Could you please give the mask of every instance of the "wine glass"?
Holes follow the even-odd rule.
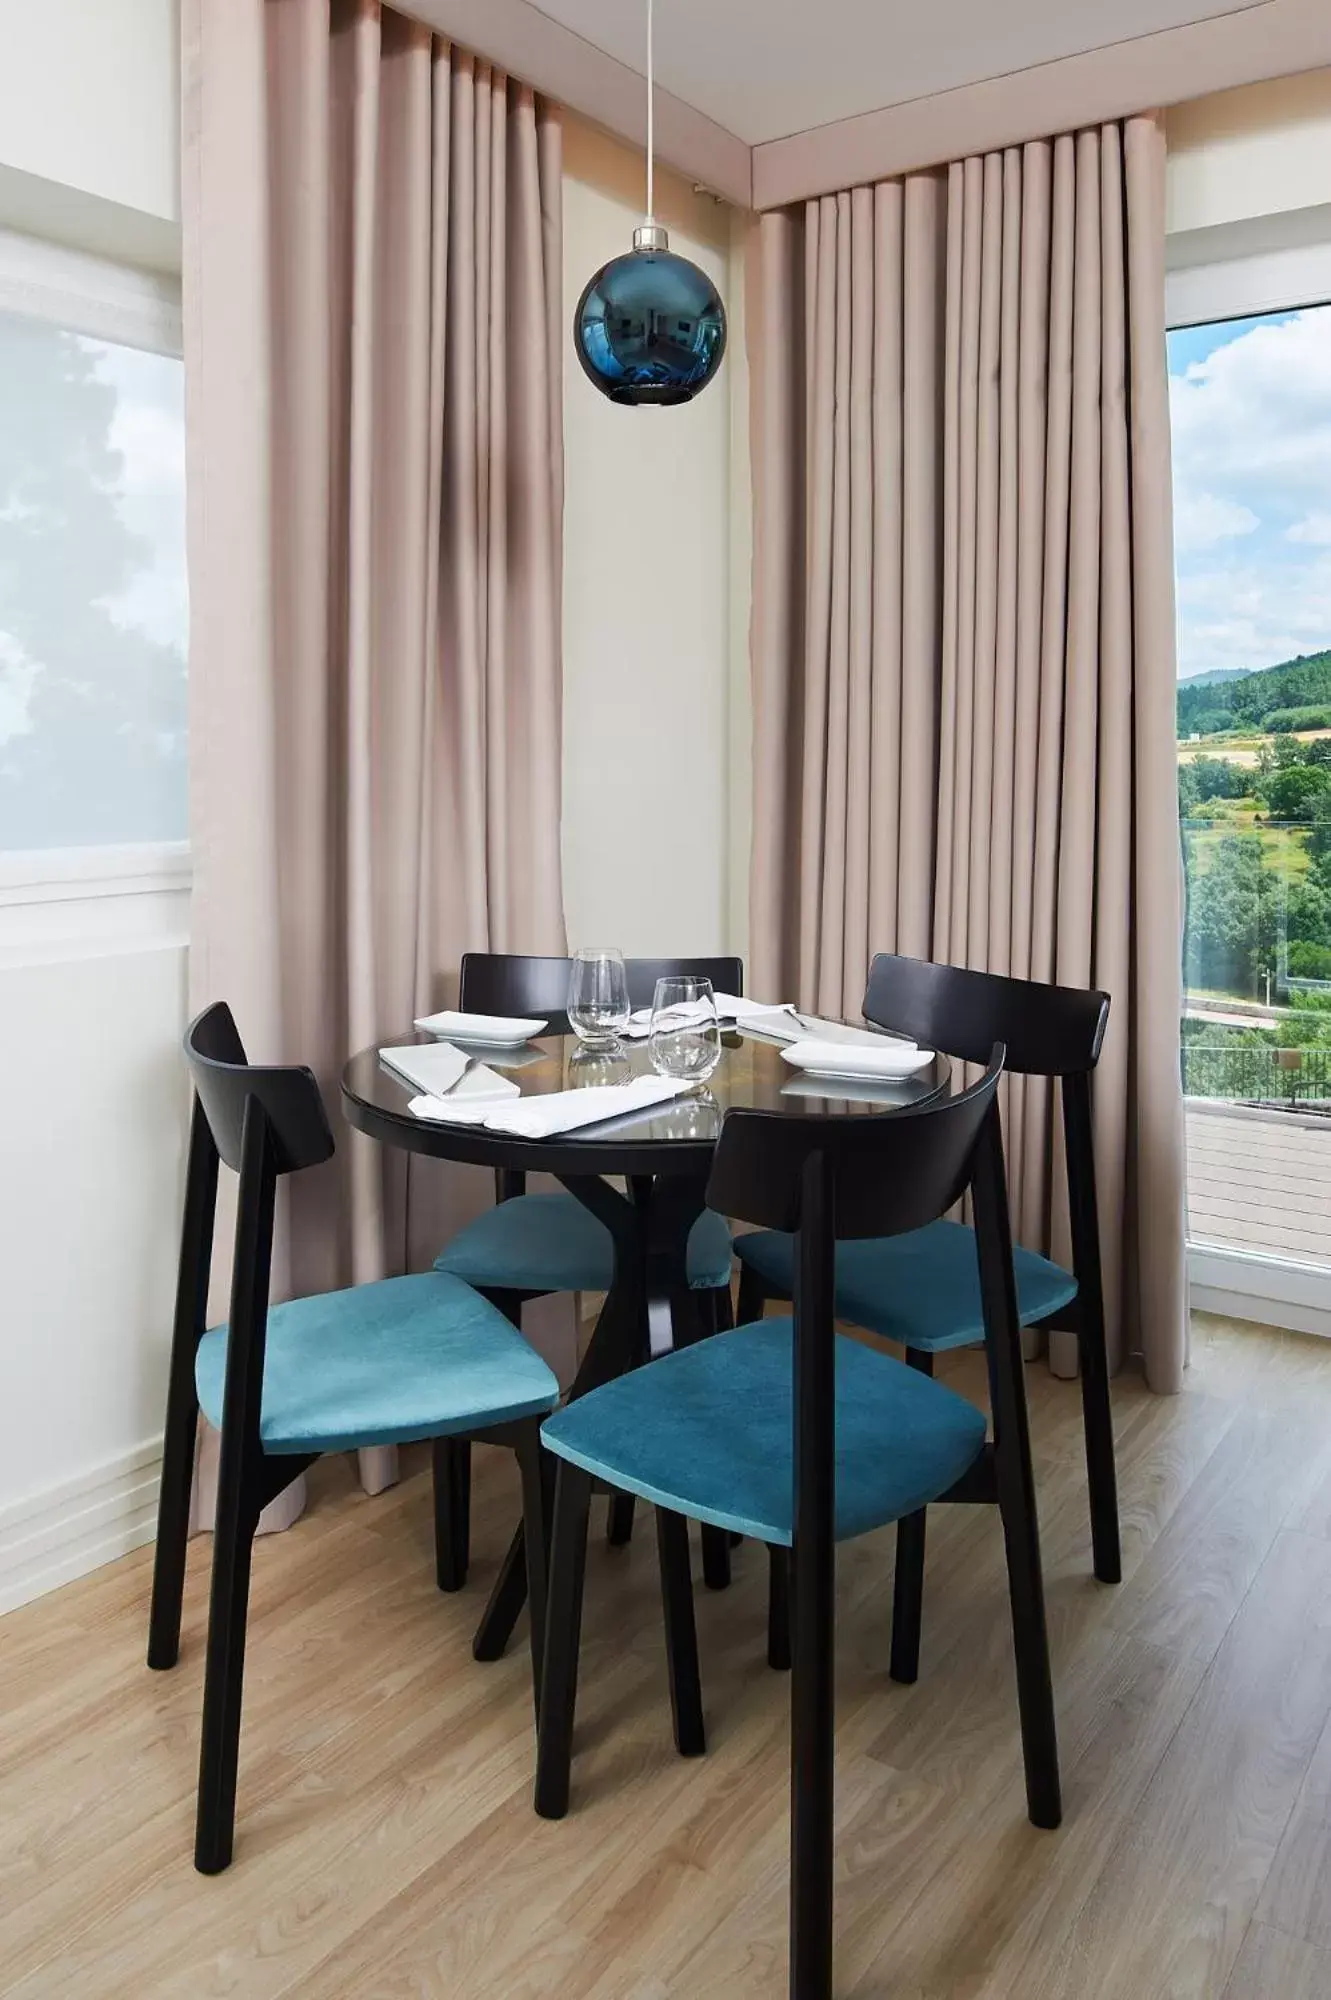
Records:
[[[630,1011],[625,965],[622,953],[612,949],[579,949],[574,956],[570,972],[567,1011],[570,1026],[574,1034],[587,1045],[603,1047],[614,1045],[629,1021]]]
[[[720,1062],[721,1044],[712,982],[707,978],[677,975],[660,978],[656,985],[649,1036],[649,1061],[659,1075],[701,1083],[711,1076]]]

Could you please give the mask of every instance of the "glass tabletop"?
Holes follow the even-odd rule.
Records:
[[[901,1110],[937,1097],[948,1088],[949,1060],[940,1054],[912,1078],[897,1081],[831,1081],[802,1074],[783,1059],[781,1045],[757,1036],[728,1033],[723,1037],[720,1063],[707,1084],[654,1110],[608,1124],[536,1140],[418,1118],[407,1107],[418,1092],[381,1062],[376,1048],[363,1051],[350,1060],[343,1074],[343,1103],[351,1124],[386,1142],[442,1158],[596,1173],[682,1171],[711,1155],[727,1110],[744,1108],[799,1114],[866,1116]],[[645,1041],[623,1043],[615,1051],[591,1050],[571,1036],[552,1035],[514,1049],[469,1048],[466,1052],[512,1080],[527,1098],[594,1085],[625,1083],[652,1070]],[[409,1034],[381,1046],[427,1044],[433,1038]]]

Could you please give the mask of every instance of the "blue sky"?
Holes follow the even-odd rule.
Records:
[[[1177,331],[1168,335],[1173,446],[1180,677],[1215,667],[1261,667],[1331,646],[1331,305]]]

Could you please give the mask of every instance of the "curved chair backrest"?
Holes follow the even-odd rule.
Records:
[[[544,1017],[560,1028],[566,1021],[570,958],[470,952],[462,958],[459,1003],[463,1010],[511,1015]],[[743,991],[743,961],[731,956],[675,958],[630,958],[625,961],[630,1003],[635,1009],[651,1005],[658,977],[680,975],[709,978],[716,990],[740,995]]]
[[[803,1211],[808,1164],[817,1160],[824,1177],[834,1240],[899,1235],[939,1219],[972,1183],[978,1137],[994,1110],[994,1097],[1005,1056],[1001,1044],[992,1049],[986,1074],[966,1092],[892,1113],[857,1117],[735,1110],[726,1115],[707,1190],[708,1207],[762,1228],[796,1232],[805,1226]]]
[[[877,1025],[904,1033],[955,1058],[975,1063],[987,1062],[992,1044],[1002,1041],[1007,1051],[1006,1068],[1010,1073],[1060,1077],[1092,1071],[1098,1062],[1109,1012],[1109,996],[1099,991],[1064,987],[879,953],[872,961],[863,1008],[865,1017]]]
[[[898,1234],[938,1219],[967,1188],[972,1191],[995,1437],[1022,1434],[1024,1419],[1019,1328],[996,1093],[1004,1056],[999,1044],[982,1079],[961,1095],[893,1114],[856,1118],[731,1111],[725,1120],[708,1189],[708,1206],[755,1224],[797,1231],[794,1297],[794,1587],[797,1603],[825,1593],[825,1620],[830,1624],[835,1507],[835,1239]]]
[[[235,1171],[241,1170],[243,1131],[247,1104],[254,1099],[262,1108],[268,1124],[277,1174],[288,1173],[321,1163],[333,1155],[334,1140],[318,1084],[307,1066],[260,1067],[249,1064],[229,1006],[219,1001],[192,1020],[184,1035],[184,1052],[220,1158]]]
[[[223,1429],[243,1439],[244,1454],[261,1460],[260,1418],[276,1177],[320,1164],[333,1156],[334,1140],[318,1085],[310,1069],[297,1066],[260,1067],[249,1064],[229,1006],[217,1002],[191,1021],[182,1043],[195,1087],[171,1359],[173,1395],[192,1393],[194,1354],[205,1327],[215,1219],[219,1158],[240,1175],[232,1272]],[[291,1478],[290,1462],[270,1488],[259,1479],[260,1506]],[[223,1479],[240,1462],[223,1452]]]
[[[1061,1095],[1072,1266],[1079,1290],[1062,1324],[1074,1324],[1094,1348],[1104,1340],[1104,1309],[1092,1121],[1092,1075],[1099,1059],[1109,1014],[1110,996],[1097,990],[1070,988],[882,954],[872,961],[863,1012],[877,1025],[903,1032],[960,1060],[983,1062],[993,1041],[1005,1043],[1010,1072],[1057,1079]]]

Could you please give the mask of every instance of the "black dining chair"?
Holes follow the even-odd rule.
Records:
[[[709,1185],[709,1202],[737,1219],[790,1232],[795,1245],[794,1318],[740,1326],[595,1390],[546,1420],[542,1442],[558,1459],[535,1793],[537,1813],[559,1819],[568,1809],[588,1506],[593,1478],[654,1502],[662,1545],[685,1537],[688,1517],[791,1551],[793,1636],[790,1992],[794,2000],[828,2000],[832,1987],[835,1546],[945,1498],[997,1503],[1005,1539],[1029,1818],[1041,1828],[1060,1824],[1060,1786],[1036,1513],[996,1091],[1004,1060],[996,1046],[983,1079],[963,1094],[895,1113],[857,1118],[734,1111],[726,1118]],[[839,1242],[899,1236],[934,1222],[969,1190],[973,1197],[994,1438],[987,1444],[984,1414],[957,1393],[867,1344],[837,1333],[834,1264]],[[704,1735],[692,1600],[667,1603],[668,1650],[677,1747],[686,1753],[702,1749]]]
[[[1121,1579],[1121,1553],[1092,1138],[1091,1079],[1100,1055],[1111,1002],[1103,992],[1056,986],[882,954],[873,960],[863,1011],[873,1024],[906,1034],[957,1059],[980,1063],[995,1040],[1006,1044],[1008,1072],[1060,1080],[1072,1255],[1071,1272],[1020,1246],[1013,1250],[1018,1306],[1022,1325],[1072,1330],[1078,1343],[1095,1576],[1108,1584]],[[940,1220],[913,1234],[844,1244],[837,1250],[836,1303],[839,1318],[904,1344],[912,1365],[931,1374],[936,1353],[979,1341],[983,1335],[979,1265],[974,1231],[954,1221]],[[891,1674],[909,1683],[918,1673],[926,1521],[923,1512],[902,1522],[898,1531]],[[736,1240],[741,1269],[739,1319],[759,1319],[767,1298],[789,1299],[793,1288],[796,1248],[790,1234],[760,1231]]]
[[[559,1401],[558,1379],[504,1315],[458,1279],[432,1273],[397,1278],[270,1306],[268,1302],[276,1181],[330,1159],[335,1144],[317,1082],[308,1068],[249,1065],[229,1007],[217,1003],[192,1022],[183,1042],[195,1089],[169,1382],[148,1650],[150,1668],[173,1668],[178,1658],[197,1419],[200,1409],[221,1435],[205,1677],[194,1865],[209,1875],[227,1868],[233,1848],[242,1687],[252,1544],[261,1510],[324,1453],[463,1432],[511,1445],[521,1468],[528,1567],[533,1683],[538,1692],[543,1649],[549,1469],[539,1447],[539,1422]],[[220,1161],[240,1176],[229,1324],[206,1331],[205,1321]]]
[[[528,1194],[523,1172],[497,1169],[495,1203],[457,1233],[435,1259],[435,1269],[464,1279],[520,1326],[522,1306],[528,1301],[555,1293],[605,1292],[612,1283],[614,1254],[611,1232],[576,1196],[564,1190]],[[562,957],[470,952],[461,959],[459,1006],[463,1011],[549,1020],[554,1031],[564,1032],[571,960]],[[469,1557],[470,1444],[463,1436],[440,1440],[436,1455],[435,1482],[440,1589],[459,1590],[466,1581]],[[730,1325],[731,1237],[725,1218],[706,1210],[691,1231],[688,1254],[690,1285],[703,1296],[712,1331]],[[658,978],[681,974],[708,978],[717,992],[743,994],[743,963],[738,957],[628,958],[625,969],[632,1007],[650,1006]],[[729,1545],[709,1535],[703,1546],[704,1574],[710,1587],[721,1588],[729,1581]],[[624,1543],[631,1535],[632,1506],[613,1505],[609,1513],[609,1540]]]

